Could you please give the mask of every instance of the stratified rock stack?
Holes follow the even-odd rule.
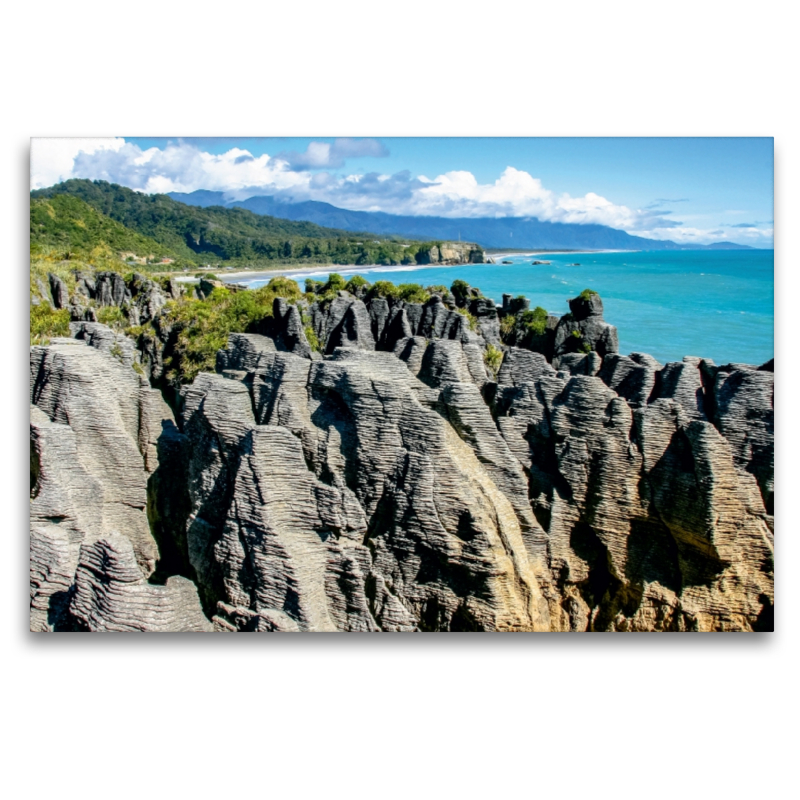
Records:
[[[73,330],[82,339],[58,339],[46,347],[31,347],[30,399],[31,403],[31,626],[35,631],[68,628],[75,623],[68,608],[75,590],[75,575],[83,550],[106,536],[123,536],[141,581],[155,572],[160,553],[148,519],[148,484],[159,472],[159,445],[167,428],[174,427],[172,413],[155,390],[132,368],[137,356],[130,342],[104,326],[84,322]]]
[[[653,381],[658,388],[644,403],[639,388],[628,401],[605,383],[619,375],[616,367],[595,376],[583,374],[561,377],[544,363],[523,370],[501,369],[495,406],[499,428],[528,473],[534,510],[547,529],[550,566],[563,598],[562,604],[571,630],[748,630],[759,626],[772,611],[772,519],[767,509],[768,489],[761,496],[755,472],[771,457],[770,445],[751,463],[735,459],[736,434],[727,434],[705,419],[706,404],[716,405],[714,393],[696,395],[691,388],[703,386],[701,369],[710,370],[709,363],[690,358],[683,364],[670,364],[657,374],[667,379]],[[757,435],[772,428],[765,408],[764,417],[751,425]],[[675,373],[681,373],[685,390],[676,394]],[[505,360],[514,366],[521,359],[511,351]],[[745,373],[767,375],[750,366]]]
[[[547,581],[543,562],[534,562],[525,544],[523,526],[506,496],[499,491],[476,454],[435,411],[440,397],[414,378],[402,362],[390,354],[338,348],[330,360],[314,363],[289,353],[266,353],[252,377],[256,414],[252,413],[250,392],[245,384],[205,375],[187,390],[183,425],[194,453],[189,479],[193,501],[188,547],[208,604],[216,602],[215,624],[222,629],[286,630],[549,629],[549,621],[538,580]],[[520,508],[528,528],[537,527],[529,508]],[[491,427],[491,419],[474,385],[470,383]],[[523,492],[524,478],[516,466]]]
[[[774,366],[723,365],[694,357],[663,366],[646,354],[619,355],[615,328],[603,320],[600,297],[585,291],[560,320],[508,297],[500,310],[465,283],[451,292],[434,289],[424,304],[381,296],[362,287],[292,304],[280,298],[258,333],[233,333],[217,356],[217,374],[203,373],[182,389],[174,415],[141,374],[140,360],[158,364],[158,352],[90,321],[72,324],[74,337],[31,349],[31,627],[35,630],[399,631],[458,630],[556,631],[765,630],[773,624]],[[161,318],[152,290],[138,288],[142,312]],[[92,291],[119,295],[115,281],[100,276]],[[506,345],[504,330],[527,347]],[[501,324],[510,313],[518,327]]]
[[[587,290],[579,296],[569,301],[570,313],[562,317],[555,331],[554,354],[557,358],[569,353],[596,351],[601,357],[618,351],[618,338],[616,328],[604,321],[602,300],[596,292]]]

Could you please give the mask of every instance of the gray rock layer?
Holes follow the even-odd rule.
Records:
[[[768,630],[773,606],[774,366],[716,365],[694,357],[663,366],[645,354],[618,355],[598,298],[575,305],[569,323],[609,347],[557,355],[551,364],[544,354],[508,347],[494,382],[482,361],[497,320],[496,310],[476,306],[478,330],[439,296],[423,306],[341,295],[311,308],[279,302],[264,334],[233,334],[217,358],[217,374],[201,374],[181,392],[177,419],[137,370],[139,350],[101,324],[74,323],[74,338],[31,349],[31,630],[242,631],[382,631],[473,630],[548,631]],[[306,328],[312,327],[325,355],[310,350]]]

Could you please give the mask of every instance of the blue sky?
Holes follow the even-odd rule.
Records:
[[[70,177],[104,178],[143,191],[218,190],[237,200],[256,194],[272,194],[288,200],[320,200],[347,208],[405,214],[435,214],[445,216],[532,216],[553,221],[599,223],[653,238],[702,243],[726,240],[771,248],[773,240],[773,140],[769,138],[199,138],[118,138],[105,140],[37,139],[32,142],[32,187],[37,188]]]

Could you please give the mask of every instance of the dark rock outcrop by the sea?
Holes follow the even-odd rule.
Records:
[[[157,387],[171,332],[160,328],[163,304],[182,290],[143,279],[120,284],[111,273],[84,278],[71,299],[50,281],[54,306],[80,308],[80,296],[133,309],[160,334],[154,339],[132,339],[73,313],[72,336],[31,348],[31,629],[39,631],[746,631],[771,629],[773,603],[774,365],[717,364],[694,356],[664,366],[645,354],[620,355],[616,329],[605,321],[599,296],[582,295],[525,347],[505,344],[501,325],[506,314],[526,313],[528,304],[507,297],[500,308],[473,290],[435,291],[424,304],[348,291],[292,304],[278,297],[258,333],[233,333],[217,356],[215,374],[201,373],[167,404]]]

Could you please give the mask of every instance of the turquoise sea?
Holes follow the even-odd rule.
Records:
[[[618,327],[621,353],[647,352],[663,363],[690,355],[713,359],[718,364],[733,362],[761,364],[774,356],[774,253],[770,250],[740,251],[655,251],[514,255],[497,258],[513,263],[468,265],[454,267],[335,269],[342,275],[362,274],[368,281],[389,280],[395,283],[450,284],[457,278],[464,279],[500,304],[503,293],[522,294],[554,315],[568,312],[567,300],[587,287],[601,293],[607,321]],[[317,280],[328,276],[328,269],[312,274]],[[254,288],[266,281],[249,279],[246,283]],[[531,265],[533,260],[551,261],[550,265]],[[296,278],[302,286],[307,274]]]

